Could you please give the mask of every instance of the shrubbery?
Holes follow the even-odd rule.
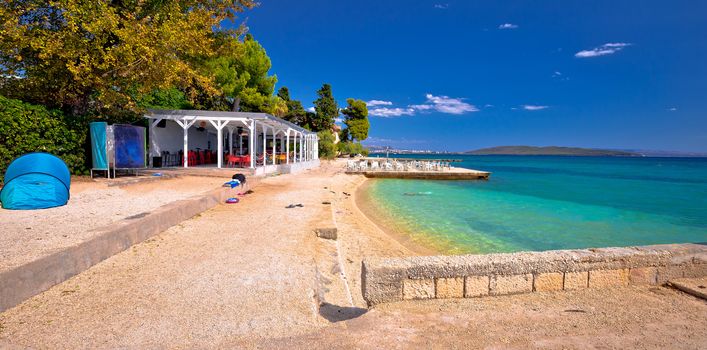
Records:
[[[369,154],[369,150],[360,143],[356,143],[348,141],[346,142],[341,142],[337,144],[337,149],[341,155],[352,155],[350,156],[361,155],[366,156]]]
[[[319,139],[318,143],[319,151],[319,158],[324,159],[332,159],[336,157],[337,153],[337,148],[335,143],[334,145],[335,137],[331,131],[325,130],[317,133]]]
[[[46,152],[57,156],[64,160],[73,174],[85,174],[87,170],[84,146],[88,128],[87,121],[75,118],[71,119],[65,117],[59,110],[48,110],[43,106],[29,104],[18,100],[10,99],[0,96],[0,174],[4,175],[6,168],[13,159],[26,153],[35,152]]]

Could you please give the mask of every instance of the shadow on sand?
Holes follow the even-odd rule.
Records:
[[[344,307],[327,303],[326,302],[320,305],[319,310],[320,315],[326,319],[331,322],[336,322],[348,320],[359,317],[367,312],[368,310],[364,308],[354,307]]]

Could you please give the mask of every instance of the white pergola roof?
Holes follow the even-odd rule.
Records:
[[[150,120],[149,124],[151,149],[158,149],[157,144],[154,140],[153,128],[162,120],[171,120],[177,123],[184,131],[183,140],[183,154],[187,155],[188,147],[188,129],[198,121],[202,122],[200,126],[206,128],[215,130],[218,138],[217,166],[221,169],[223,162],[223,129],[227,128],[229,132],[229,140],[232,136],[233,128],[243,126],[249,130],[248,135],[251,168],[255,167],[255,140],[258,128],[262,131],[262,153],[264,158],[266,151],[266,140],[268,132],[272,137],[272,165],[275,165],[275,156],[276,151],[274,139],[277,135],[281,134],[286,137],[286,148],[287,162],[290,162],[290,134],[294,134],[292,140],[301,146],[293,149],[293,161],[307,161],[318,158],[318,138],[317,133],[305,129],[295,124],[266,113],[212,111],[190,110],[169,110],[149,109],[144,117]],[[184,156],[184,167],[188,167],[188,157]],[[265,157],[262,164],[265,165]]]
[[[187,121],[197,120],[212,121],[238,121],[242,122],[254,120],[278,131],[286,131],[289,129],[304,135],[316,135],[316,133],[303,128],[293,123],[266,113],[240,112],[213,111],[193,110],[169,110],[149,109],[145,117],[151,119],[159,119]]]

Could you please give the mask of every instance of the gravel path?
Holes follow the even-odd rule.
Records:
[[[0,272],[24,264],[69,246],[76,245],[91,238],[96,234],[92,230],[122,219],[149,211],[168,203],[183,199],[214,189],[224,182],[220,179],[203,177],[183,177],[185,178],[167,179],[141,184],[135,184],[121,188],[117,187],[109,187],[99,182],[75,182],[72,186],[71,197],[67,205],[43,210],[10,210],[0,209],[0,222],[2,227],[0,237]]]
[[[0,348],[9,344],[45,348],[156,348],[176,348],[213,347],[238,340],[306,333],[323,324],[316,304],[317,274],[314,262],[318,241],[311,228],[312,222],[318,222],[330,209],[319,200],[328,192],[323,188],[329,179],[325,176],[305,180],[287,175],[265,179],[254,189],[255,193],[242,198],[239,204],[221,205],[106,260],[88,270],[0,315]],[[304,207],[285,209],[288,204],[302,203]]]

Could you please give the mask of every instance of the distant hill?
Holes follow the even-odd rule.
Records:
[[[465,154],[480,155],[551,155],[574,156],[641,156],[641,154],[627,151],[612,150],[594,149],[570,147],[546,146],[548,147],[522,146],[501,146],[497,147],[486,148],[465,152]]]

